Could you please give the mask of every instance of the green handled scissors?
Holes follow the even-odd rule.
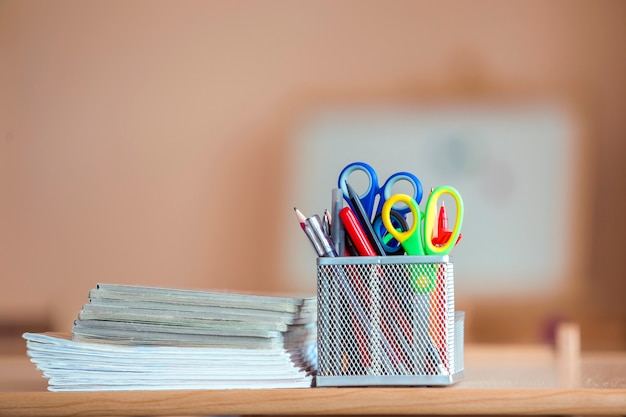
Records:
[[[449,186],[441,186],[434,189],[427,199],[424,214],[420,211],[418,204],[411,196],[404,194],[396,194],[387,199],[383,206],[381,214],[383,223],[388,232],[401,244],[407,255],[421,256],[426,255],[445,255],[449,253],[456,243],[461,231],[464,213],[463,201],[457,190]],[[446,194],[452,196],[456,204],[456,216],[454,228],[449,239],[445,244],[440,246],[433,244],[433,234],[437,219],[437,207],[439,199]],[[392,223],[390,215],[393,205],[399,202],[406,204],[412,213],[413,221],[409,230],[403,231],[395,228]],[[432,274],[420,275],[414,279],[412,285],[418,291],[423,293],[432,291],[436,283],[436,271]],[[425,220],[422,222],[422,215]]]
[[[463,201],[457,190],[449,186],[441,186],[433,189],[426,202],[423,226],[421,221],[422,215],[417,202],[407,194],[396,194],[387,199],[382,210],[382,217],[383,223],[388,231],[397,241],[401,243],[407,255],[446,255],[451,251],[458,239],[462,225],[464,213]],[[453,197],[457,206],[455,224],[451,235],[446,244],[439,246],[432,243],[434,230],[437,219],[437,205],[439,200],[445,193]],[[413,222],[408,231],[397,230],[391,223],[391,208],[398,202],[402,202],[408,206],[413,216]]]

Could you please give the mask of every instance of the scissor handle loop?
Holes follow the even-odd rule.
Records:
[[[425,209],[424,220],[424,242],[426,255],[439,255],[448,254],[452,249],[456,243],[461,231],[464,214],[464,208],[463,201],[459,193],[455,188],[448,186],[441,186],[434,189],[428,198]],[[435,246],[432,242],[434,228],[436,223],[437,213],[437,204],[440,197],[447,194],[454,198],[456,205],[456,213],[455,224],[451,236],[446,244],[440,247]]]
[[[418,205],[421,201],[423,196],[423,188],[420,180],[413,174],[405,171],[401,171],[394,174],[388,178],[382,188],[382,200],[385,201],[389,199],[392,195],[393,187],[398,181],[406,181],[410,183],[414,191],[412,197]],[[410,210],[410,208],[407,204],[407,207],[394,207],[394,209],[403,215],[407,214]],[[382,210],[383,204],[380,204],[376,214],[377,216]]]
[[[416,201],[409,195],[400,193],[393,195],[385,201],[381,214],[383,223],[387,230],[397,241],[401,243],[408,255],[424,255],[424,252],[421,235],[419,228],[420,228],[421,213]],[[413,216],[413,221],[410,228],[406,231],[397,231],[391,221],[390,213],[395,203],[402,202],[408,206]]]
[[[374,232],[379,236],[384,250],[387,255],[400,255],[404,253],[404,250],[400,242],[396,239],[387,231],[387,227],[383,224],[381,215],[379,214],[374,218],[373,223]],[[403,215],[394,209],[390,210],[390,219],[393,228],[397,231],[406,231],[409,227]]]
[[[341,172],[338,179],[338,187],[342,190],[345,200],[350,203],[349,193],[347,187],[347,181],[349,176],[355,171],[364,171],[368,177],[369,182],[367,190],[361,195],[358,196],[367,214],[372,217],[376,195],[378,194],[378,177],[373,167],[363,162],[354,162],[347,165]]]

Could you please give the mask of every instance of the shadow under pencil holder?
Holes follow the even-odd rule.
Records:
[[[464,312],[455,312],[453,265],[448,256],[390,256],[386,257],[359,257],[317,258],[318,331],[318,366],[316,386],[416,386],[451,385],[464,377],[463,351]]]

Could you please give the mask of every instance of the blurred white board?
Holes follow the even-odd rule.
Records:
[[[465,210],[462,241],[452,253],[457,288],[465,294],[490,295],[550,291],[565,276],[571,257],[571,242],[580,237],[572,209],[578,200],[575,166],[579,144],[576,121],[562,106],[548,104],[501,105],[485,104],[430,107],[374,106],[325,108],[309,116],[293,137],[288,198],[306,214],[321,213],[330,206],[332,188],[337,187],[338,175],[346,164],[356,161],[368,162],[377,172],[381,184],[396,171],[411,171],[421,180],[426,198],[430,188],[445,184],[454,186],[463,195]],[[315,255],[293,219],[295,229],[285,237],[288,255],[286,276],[307,281],[300,287],[315,288]]]

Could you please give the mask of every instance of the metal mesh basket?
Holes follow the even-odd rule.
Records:
[[[453,265],[447,256],[391,256],[384,257],[318,258],[317,267],[318,289],[318,361],[317,386],[404,385],[449,385],[463,378],[463,314],[454,314],[454,297]]]

